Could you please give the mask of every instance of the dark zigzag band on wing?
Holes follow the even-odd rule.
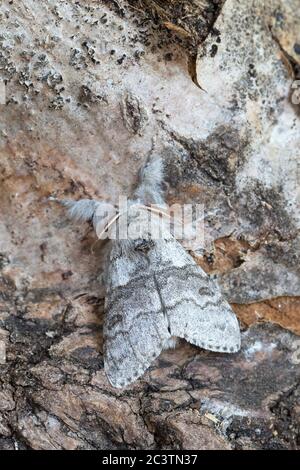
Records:
[[[240,348],[240,332],[238,322],[234,313],[229,305],[222,296],[218,286],[214,280],[208,277],[190,277],[188,284],[185,279],[177,273],[173,276],[171,275],[166,278],[157,273],[157,285],[159,286],[161,298],[168,316],[170,325],[170,330],[172,335],[181,337],[198,346],[214,351],[231,352],[237,352]],[[185,295],[180,294],[184,289]]]
[[[142,274],[133,278],[124,285],[114,287],[107,290],[107,309],[110,309],[113,303],[119,300],[128,299],[132,295],[132,291],[140,288],[149,278],[153,278],[154,273],[149,269]],[[210,278],[201,270],[199,273],[199,267],[196,265],[186,265],[182,267],[177,267],[166,265],[168,266],[162,266],[156,271],[157,275],[161,275],[163,279],[167,278],[171,274],[180,276],[181,273],[184,277],[186,283],[192,278],[207,280]],[[211,289],[205,285],[199,286],[199,294],[205,296],[211,294]]]
[[[113,293],[117,298],[114,302],[110,301],[110,306],[107,310],[104,323],[105,349],[105,370],[112,385],[119,387],[126,385],[144,373],[151,363],[160,353],[163,348],[164,344],[170,337],[167,320],[161,310],[161,305],[159,297],[154,284],[153,278],[148,276],[148,279],[140,279],[135,289],[129,288],[131,294],[122,298],[124,288],[123,286],[121,296],[116,288]]]

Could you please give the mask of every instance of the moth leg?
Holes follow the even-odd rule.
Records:
[[[50,196],[49,200],[54,201],[64,206],[67,210],[67,215],[72,219],[79,222],[92,221],[99,205],[102,203],[92,199],[83,199],[76,201],[71,200],[67,199],[60,200]]]

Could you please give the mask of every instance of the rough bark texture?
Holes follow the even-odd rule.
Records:
[[[54,1],[13,0],[0,2],[0,73],[5,85],[5,103],[0,106],[0,447],[4,449],[24,448],[43,449],[111,448],[218,449],[300,448],[300,334],[299,165],[300,133],[297,84],[300,77],[299,0],[190,1]],[[194,255],[207,272],[218,274],[222,289],[239,316],[243,330],[241,352],[232,356],[206,352],[182,342],[176,350],[163,353],[143,379],[123,390],[112,389],[104,375],[102,358],[103,264],[106,251],[97,245],[90,251],[96,239],[88,226],[71,225],[60,208],[49,204],[47,196],[107,198],[117,202],[118,194],[129,194],[140,166],[151,150],[161,154],[166,164],[169,202],[197,202],[205,205],[205,245],[194,247]]]

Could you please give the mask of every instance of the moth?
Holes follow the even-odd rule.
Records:
[[[160,223],[160,236],[154,238],[149,226],[149,213],[157,226],[161,220],[165,205],[162,187],[164,174],[162,160],[158,158],[148,160],[139,175],[139,182],[132,198],[128,203],[126,222],[129,238],[110,240],[111,247],[106,279],[105,315],[104,324],[104,366],[107,377],[113,387],[123,387],[140,378],[162,351],[176,345],[177,338],[183,338],[190,343],[207,350],[225,353],[234,353],[240,349],[240,331],[237,319],[230,306],[223,297],[216,281],[202,270],[165,225]],[[122,212],[115,216],[107,211],[107,203],[89,199],[83,199],[78,201],[64,200],[58,201],[66,207],[70,217],[78,221],[91,220],[98,234],[99,226],[108,233],[117,219],[122,220]],[[153,205],[163,208],[157,211],[149,209]]]

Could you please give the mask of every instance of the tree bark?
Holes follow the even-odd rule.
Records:
[[[0,4],[0,239],[0,449],[292,449],[300,447],[300,365],[299,179],[300,126],[299,121],[300,45],[299,28],[300,21],[298,0],[186,1],[179,2],[106,0],[77,2],[19,0]],[[48,202],[48,196],[75,199],[93,197],[118,202],[119,195],[130,195],[140,167],[150,152],[160,154],[165,162],[168,203],[201,203],[205,209],[205,245],[193,246],[193,256],[208,273],[217,274],[222,290],[238,315],[242,330],[242,350],[234,355],[211,353],[182,342],[175,350],[164,351],[141,380],[121,391],[110,386],[103,371],[102,340],[105,247],[100,246],[88,225],[69,223],[62,208]]]

